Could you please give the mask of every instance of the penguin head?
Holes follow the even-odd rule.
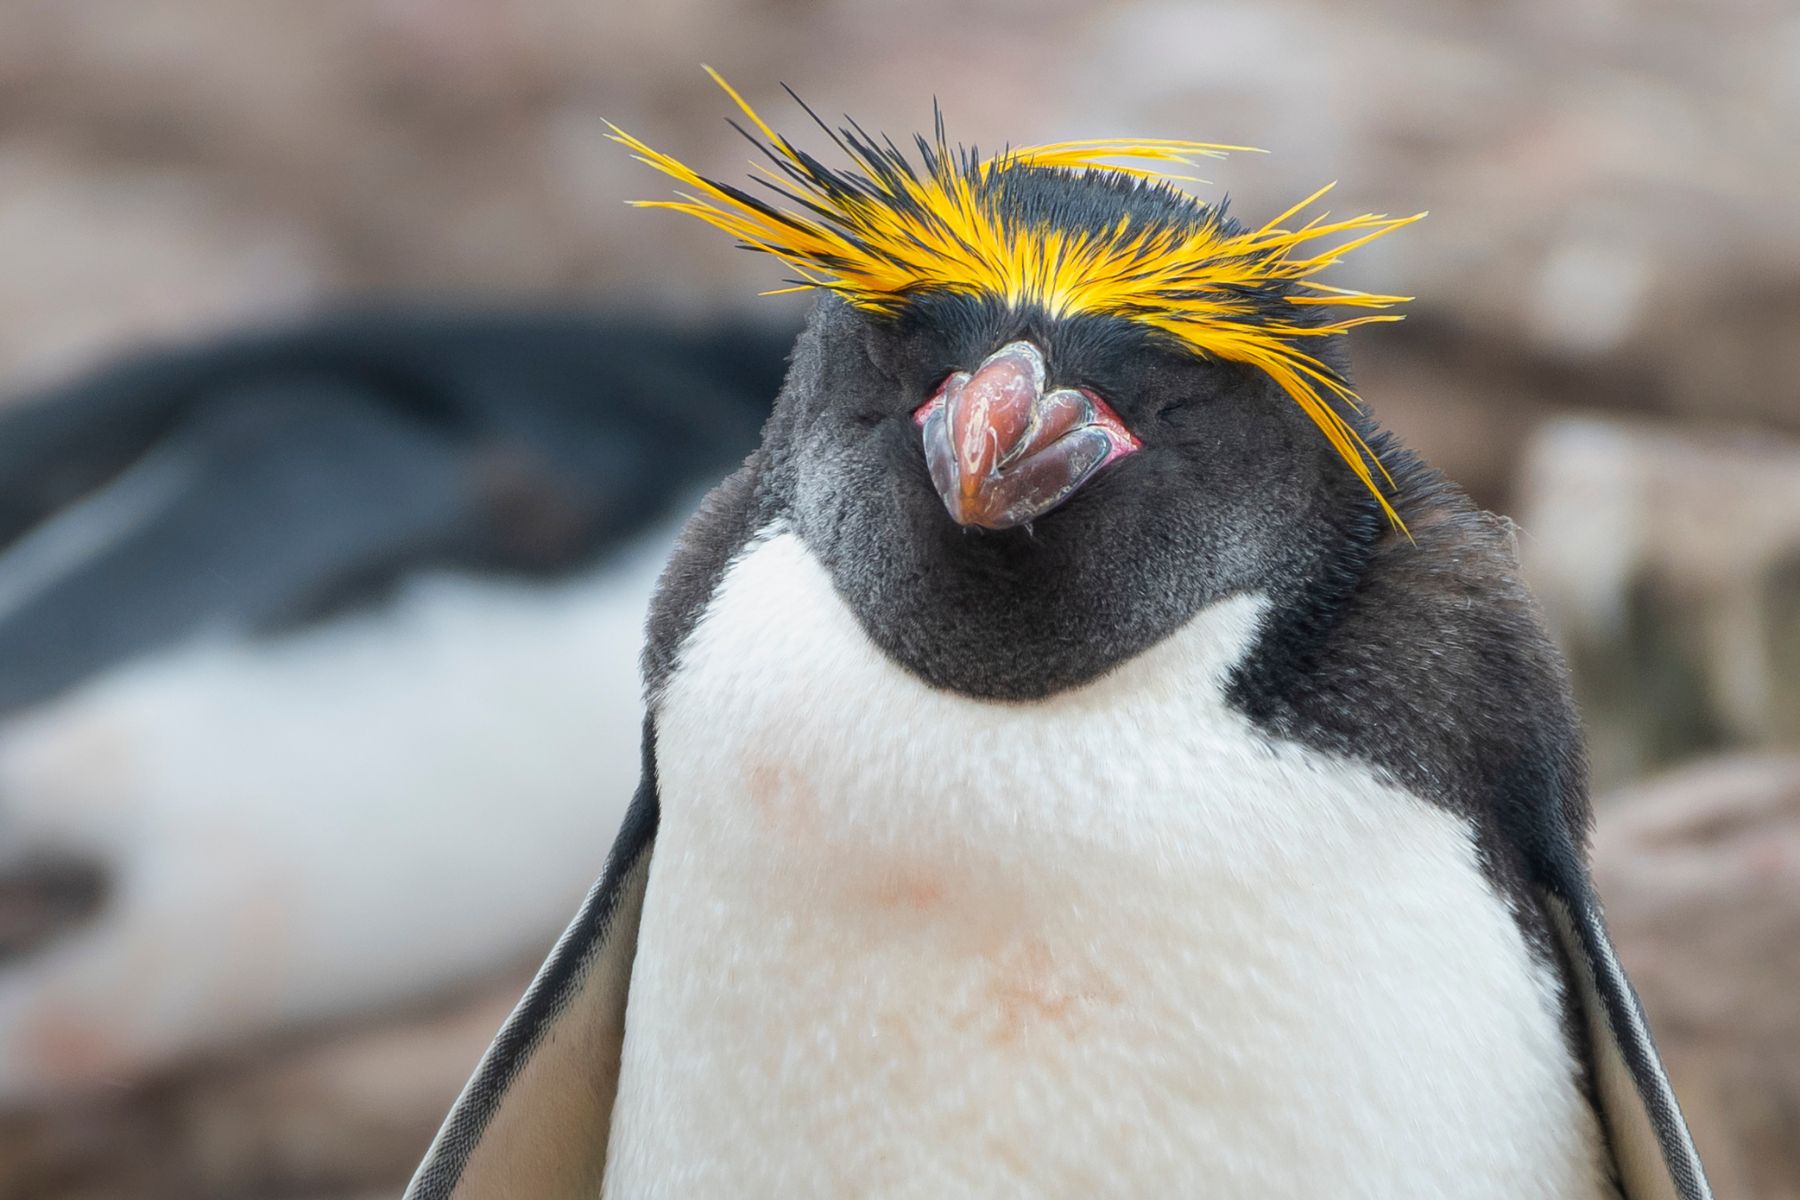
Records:
[[[618,130],[617,138],[695,193],[653,205],[694,214],[787,263],[819,295],[764,439],[768,488],[875,642],[893,659],[931,684],[982,698],[1037,699],[1085,683],[1154,644],[1212,602],[1249,591],[1295,602],[1345,544],[1365,544],[1398,518],[1379,485],[1380,469],[1332,343],[1367,315],[1331,318],[1330,308],[1381,309],[1403,298],[1346,292],[1309,281],[1348,246],[1386,233],[1413,218],[1288,223],[1307,202],[1254,229],[1158,179],[1141,161],[1185,161],[1223,148],[1189,143],[1068,143],[983,157],[945,142],[916,138],[916,161],[851,127],[834,137],[856,167],[834,172],[777,135],[739,99],[780,184],[775,202],[708,179]]]
[[[1378,506],[1278,388],[1253,370],[1172,350],[1125,322],[1096,318],[1057,321],[980,304],[927,305],[899,320],[873,317],[827,296],[810,319],[766,439],[770,470],[788,518],[876,641],[890,656],[934,685],[990,698],[1033,699],[1089,681],[1161,639],[1207,605],[1242,591],[1290,596],[1340,544],[1380,534],[1387,526]]]

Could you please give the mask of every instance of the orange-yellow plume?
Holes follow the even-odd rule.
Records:
[[[849,170],[830,169],[774,131],[718,74],[707,69],[751,124],[743,132],[770,159],[757,178],[776,197],[770,201],[708,178],[614,126],[613,138],[688,189],[675,200],[637,202],[697,217],[786,264],[799,275],[795,287],[829,289],[860,309],[893,314],[914,297],[935,293],[987,296],[1053,316],[1108,314],[1141,323],[1200,353],[1261,369],[1298,403],[1398,526],[1399,520],[1376,478],[1382,466],[1333,400],[1355,406],[1355,394],[1306,344],[1366,323],[1401,319],[1378,312],[1410,298],[1332,288],[1313,279],[1348,252],[1425,215],[1395,218],[1368,214],[1330,222],[1324,213],[1301,218],[1332,186],[1320,189],[1258,228],[1242,231],[1219,210],[1193,202],[1182,221],[1122,219],[1101,231],[1021,218],[1004,204],[1009,171],[1104,171],[1168,188],[1158,168],[1250,148],[1171,140],[1089,140],[1014,149],[986,159],[947,143],[940,118],[933,139],[915,138],[916,166],[891,140],[871,138],[858,127],[825,132],[852,160]]]

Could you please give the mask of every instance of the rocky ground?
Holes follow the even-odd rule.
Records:
[[[666,190],[604,137],[608,118],[716,173],[738,173],[746,157],[698,63],[710,61],[784,124],[795,118],[775,83],[896,134],[927,126],[935,94],[956,136],[985,145],[1131,133],[1265,145],[1205,171],[1246,216],[1273,211],[1335,177],[1334,208],[1433,214],[1359,255],[1352,283],[1419,295],[1406,324],[1370,330],[1357,347],[1360,386],[1381,415],[1488,503],[1522,519],[1526,563],[1576,667],[1603,790],[1596,862],[1612,918],[1725,1196],[1800,1197],[1800,959],[1800,393],[1800,16],[1784,0],[1478,0],[1037,2],[887,5],[868,0],[676,0],[633,6],[578,0],[384,0],[356,6],[201,0],[11,0],[0,36],[0,389],[20,390],[143,340],[191,336],[374,294],[492,297],[579,296],[691,315],[794,301],[751,299],[781,273],[669,215],[629,211],[621,201]],[[355,1197],[392,1194],[520,983],[510,976],[424,1009],[248,1048],[143,1090],[0,1121],[0,1197]]]

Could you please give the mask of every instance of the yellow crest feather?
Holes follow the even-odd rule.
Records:
[[[940,118],[934,140],[914,139],[922,164],[916,167],[891,141],[819,124],[855,164],[849,171],[831,170],[775,132],[722,77],[706,68],[755,129],[742,131],[770,160],[757,174],[782,200],[773,203],[708,178],[612,125],[612,137],[646,163],[688,188],[674,200],[635,202],[695,216],[785,263],[800,276],[794,287],[831,290],[865,311],[896,313],[910,298],[934,292],[986,296],[1057,317],[1081,314],[1116,315],[1151,327],[1195,351],[1262,370],[1299,405],[1398,527],[1404,528],[1374,474],[1391,479],[1354,427],[1331,402],[1356,406],[1358,398],[1337,374],[1304,348],[1308,341],[1400,316],[1366,311],[1322,319],[1317,309],[1381,310],[1411,299],[1331,287],[1313,279],[1348,252],[1420,218],[1367,214],[1330,222],[1322,212],[1293,228],[1286,227],[1330,191],[1330,183],[1256,229],[1239,230],[1210,208],[1181,223],[1121,220],[1102,233],[1020,220],[1000,205],[1006,172],[1017,169],[1097,171],[1159,181],[1170,177],[1157,168],[1253,148],[1171,140],[1096,139],[1014,149],[987,159],[947,145]]]

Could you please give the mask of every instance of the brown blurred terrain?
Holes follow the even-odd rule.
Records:
[[[1524,557],[1571,657],[1594,741],[1601,819],[1595,856],[1623,957],[1643,993],[1722,1197],[1800,1197],[1800,526],[1800,10],[1781,0],[1536,0],[1506,5],[1422,0],[948,4],[829,0],[676,0],[633,6],[578,0],[389,0],[353,5],[201,0],[10,0],[0,18],[0,390],[24,389],[146,340],[186,337],[374,294],[595,297],[691,315],[801,302],[754,299],[781,271],[675,216],[629,211],[624,199],[665,194],[665,183],[605,139],[608,118],[716,175],[736,176],[747,158],[699,64],[710,61],[785,128],[799,128],[776,83],[896,136],[927,126],[937,96],[955,137],[984,146],[1124,134],[1248,143],[1273,150],[1209,166],[1210,187],[1254,219],[1338,178],[1334,211],[1433,211],[1430,219],[1367,249],[1343,284],[1419,295],[1407,322],[1358,335],[1358,384],[1379,415],[1488,504],[1522,520]],[[433,1007],[252,1047],[154,1086],[0,1124],[0,1197],[356,1197],[394,1194],[521,983],[518,975]]]

